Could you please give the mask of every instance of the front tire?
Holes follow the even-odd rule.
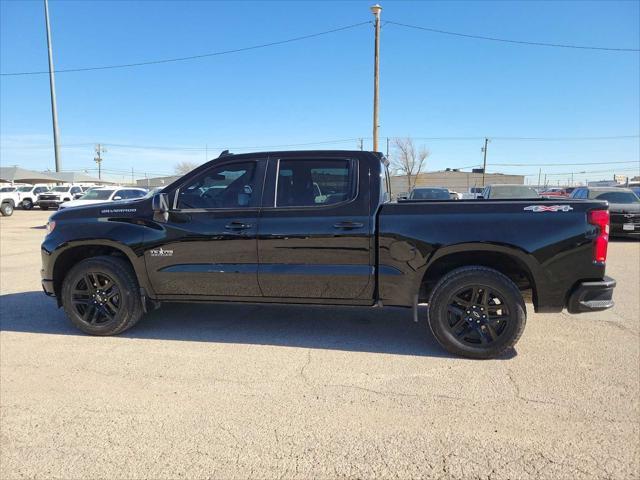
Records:
[[[441,346],[451,353],[469,358],[482,359],[495,358],[516,344],[524,330],[526,322],[526,310],[523,298],[518,288],[509,278],[497,271],[486,267],[475,266],[456,269],[444,276],[433,289],[429,300],[428,321],[430,329]]]
[[[25,210],[31,210],[33,207],[33,202],[29,199],[24,199],[22,203],[22,208]]]
[[[3,203],[0,207],[0,212],[2,216],[10,216],[13,214],[14,208],[12,204],[7,202],[8,203]]]
[[[102,336],[119,334],[135,325],[143,314],[143,310],[139,293],[139,287],[133,270],[127,262],[117,257],[109,256],[100,256],[81,261],[70,270],[63,281],[62,290],[62,304],[67,315],[73,324],[85,333]]]
[[[45,211],[48,210],[49,207],[47,206],[40,205],[39,209],[40,207],[40,209]]]

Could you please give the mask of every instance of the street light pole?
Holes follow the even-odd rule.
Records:
[[[380,26],[380,15],[382,8],[378,3],[370,8],[375,17],[375,40],[374,63],[374,86],[373,109],[373,151],[378,151],[378,119],[379,97],[379,48]]]
[[[52,47],[49,16],[48,0],[44,0],[46,28],[48,52],[49,72],[52,118],[53,128],[54,144],[55,166],[56,172],[60,172],[61,168],[59,150],[59,138],[57,112],[55,88],[55,82]]]

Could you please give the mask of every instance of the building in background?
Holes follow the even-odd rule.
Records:
[[[483,175],[481,171],[464,172],[455,170],[446,170],[442,171],[426,172],[418,174],[414,187],[443,187],[456,192],[461,193],[467,192],[472,187],[483,187]],[[524,184],[525,178],[523,175],[516,175],[497,173],[488,173],[484,175],[484,185],[499,184]],[[404,175],[395,175],[391,177],[391,190],[394,198],[400,193],[408,193],[408,188],[407,177]]]
[[[171,176],[148,178],[140,179],[136,180],[136,186],[146,188],[163,187],[168,185],[176,180],[182,176],[177,175],[175,176]]]

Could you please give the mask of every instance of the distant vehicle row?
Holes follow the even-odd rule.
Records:
[[[0,188],[0,213],[4,216],[10,216],[15,208],[20,207],[28,211],[37,205],[42,211],[51,208],[65,208],[85,205],[123,200],[130,200],[143,197],[148,193],[146,189],[133,187],[83,187],[75,185],[64,185],[51,188],[43,185],[25,185],[23,186],[12,186]]]

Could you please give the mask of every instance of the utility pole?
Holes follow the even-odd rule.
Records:
[[[48,0],[44,0],[45,17],[48,53],[48,55],[50,92],[53,128],[54,146],[55,166],[56,172],[60,172],[61,168],[59,150],[59,138],[57,112],[55,86],[55,81],[53,59],[52,46],[49,17]]]
[[[541,167],[539,170],[538,180],[537,187],[540,187],[541,173]]]
[[[386,156],[388,160],[389,154],[389,147],[390,141],[388,136],[386,139]]]
[[[96,144],[95,149],[96,155],[93,160],[97,163],[98,167],[98,178],[101,179],[101,163],[103,159],[102,160],[101,154],[107,152],[107,150],[103,147],[100,145],[102,144]]]
[[[131,171],[131,184],[134,185],[135,185],[134,176],[134,169],[132,166]]]
[[[359,141],[359,147],[362,152],[363,149],[363,138],[360,138]]]
[[[208,161],[208,144],[206,144],[205,147],[205,161]]]
[[[485,177],[486,167],[487,151],[487,147],[489,140],[490,139],[486,138],[485,137],[484,146],[482,149],[484,159],[483,160],[482,184],[483,188],[485,185]]]
[[[380,15],[382,8],[379,4],[370,7],[371,11],[375,17],[375,37],[374,60],[374,85],[373,108],[373,151],[378,151],[378,119],[379,97],[379,47],[380,25]]]

